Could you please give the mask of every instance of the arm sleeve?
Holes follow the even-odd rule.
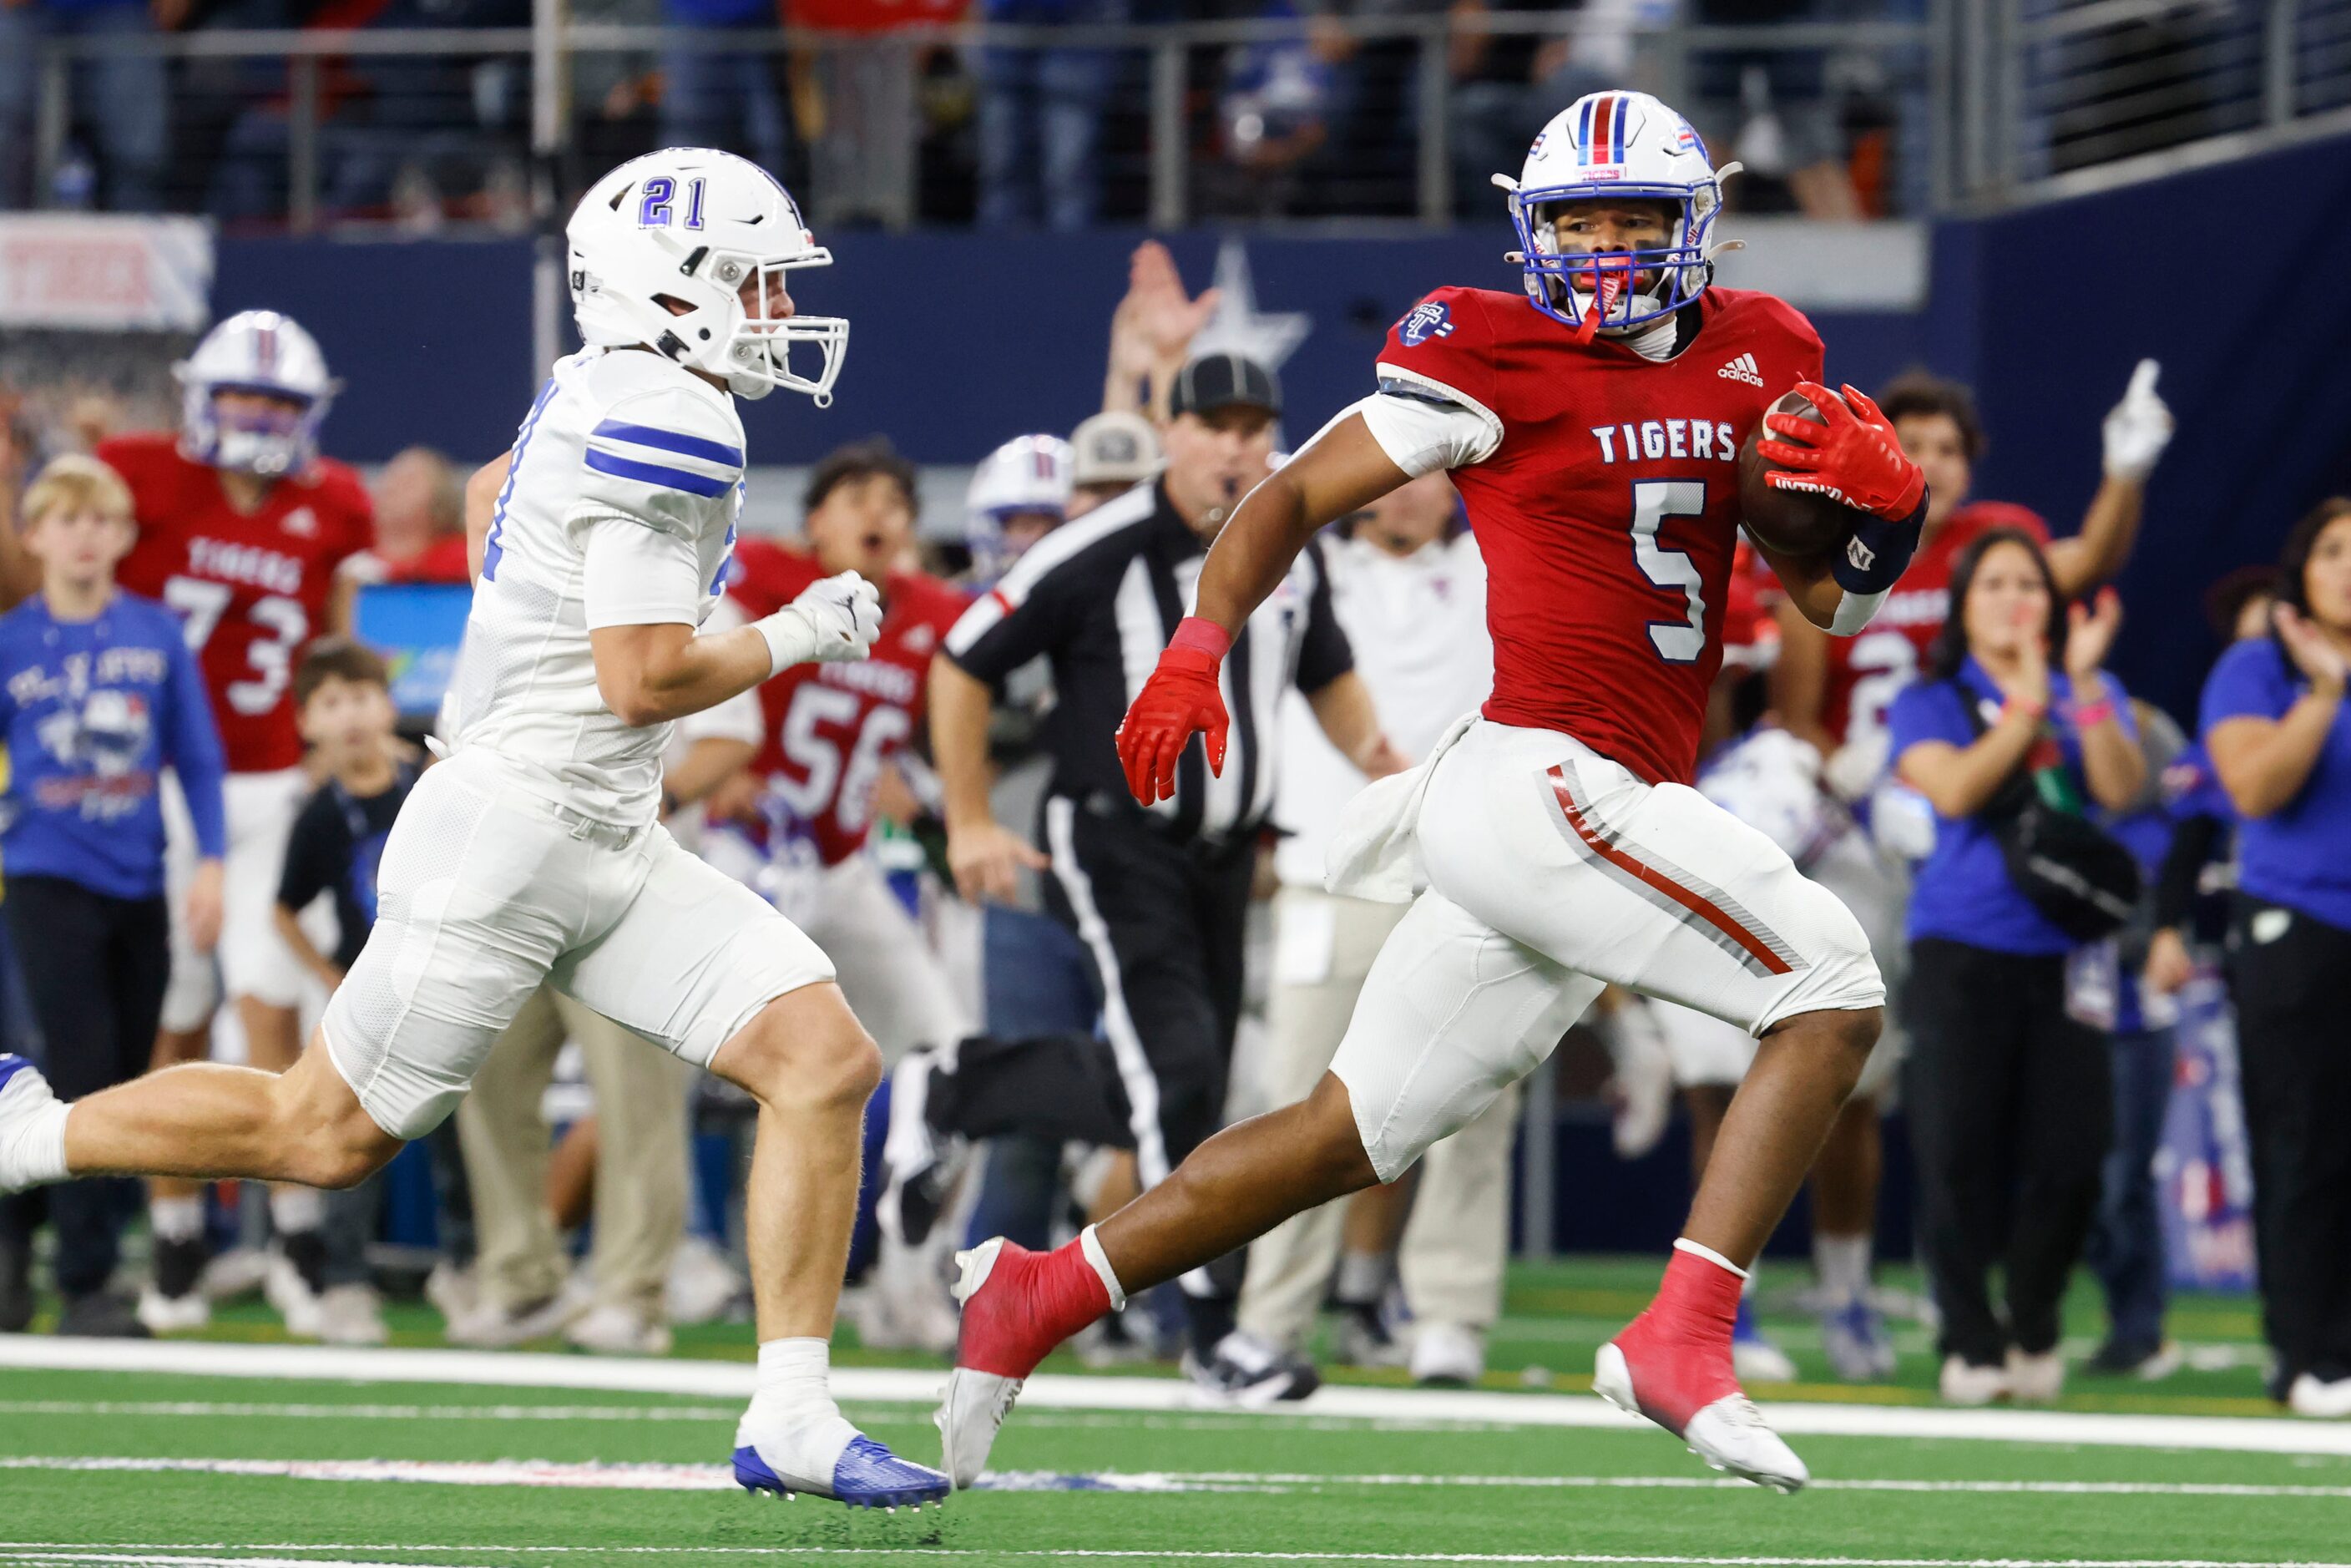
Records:
[[[1327,566],[1319,542],[1309,542],[1308,554],[1314,580],[1308,600],[1307,613],[1295,679],[1299,690],[1310,693],[1317,691],[1354,667],[1352,648],[1334,612]]]
[[[695,626],[700,621],[704,598],[700,559],[689,538],[627,517],[611,517],[585,524],[583,539],[585,624],[590,631],[610,626],[675,623]]]
[[[713,526],[724,529],[731,516],[744,465],[741,429],[731,410],[691,386],[666,385],[620,399],[605,411],[587,438],[570,522],[622,516],[693,541]]]
[[[943,648],[953,664],[976,678],[998,686],[1015,669],[1067,643],[1083,623],[1086,608],[1085,580],[1094,575],[1086,570],[1082,557],[1071,557],[1050,549],[1054,537],[1050,536],[1026,553],[1005,577],[961,614],[948,633]]]
[[[2203,867],[2211,861],[2227,828],[2220,819],[2203,813],[2182,818],[2176,825],[2154,884],[2153,919],[2158,927],[2179,927],[2189,921]]]
[[[1502,429],[1494,416],[1453,402],[1441,392],[1409,378],[1383,375],[1380,392],[1343,411],[1339,418],[1358,413],[1385,455],[1414,478],[1434,470],[1460,468],[1482,461],[1499,446]]]
[[[1418,301],[1391,329],[1377,363],[1380,390],[1377,411],[1365,409],[1366,422],[1393,460],[1416,475],[1439,465],[1440,456],[1481,461],[1499,448],[1504,429],[1497,409],[1492,330],[1475,292],[1446,287]],[[1468,415],[1469,421],[1450,421],[1444,428],[1458,430],[1432,452],[1426,442],[1447,409]],[[1432,413],[1423,415],[1410,404],[1424,404]],[[1443,462],[1444,466],[1467,465],[1462,462]]]
[[[169,760],[175,772],[192,819],[201,857],[220,858],[226,854],[223,782],[225,769],[224,752],[201,672],[181,636],[169,637],[172,712]]]
[[[338,858],[324,808],[324,789],[311,796],[295,820],[288,836],[284,865],[275,900],[280,906],[298,912],[307,907],[319,894],[340,880],[341,868],[335,863]]]

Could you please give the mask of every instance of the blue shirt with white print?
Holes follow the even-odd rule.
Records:
[[[52,875],[118,899],[144,899],[163,893],[164,826],[159,790],[163,768],[176,772],[204,856],[225,853],[223,799],[224,756],[202,677],[176,615],[161,604],[117,591],[91,621],[58,621],[37,593],[0,619],[0,734],[5,737],[9,763],[5,827],[0,830],[0,862],[9,876]]]

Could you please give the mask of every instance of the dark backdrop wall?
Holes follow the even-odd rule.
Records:
[[[1994,441],[1977,490],[2032,506],[2070,532],[2098,480],[2098,423],[2141,355],[2158,357],[2181,433],[2155,482],[2143,548],[2123,581],[2130,619],[2117,668],[2132,687],[2186,715],[2214,648],[2197,605],[2204,585],[2232,566],[2270,557],[2294,515],[2351,481],[2351,294],[2340,285],[2341,259],[2351,248],[2351,141],[2337,141],[1999,217],[1944,224],[1935,236],[1930,308],[1913,314],[1817,314],[1834,378],[1871,387],[1904,366],[1921,363],[1976,384]],[[1069,429],[1098,399],[1109,320],[1137,233],[1073,236],[845,235],[832,241],[837,266],[794,280],[804,309],[852,319],[849,364],[831,410],[783,394],[745,408],[755,462],[803,463],[841,440],[883,431],[917,461],[966,464],[1023,429]],[[313,326],[347,387],[327,430],[331,450],[366,461],[421,441],[477,461],[505,446],[544,369],[531,364],[529,244],[228,240],[220,254],[216,308],[275,305]],[[1444,282],[1516,287],[1500,231],[1466,231],[1433,237],[1249,238],[1256,310],[1308,313],[1312,327],[1284,368],[1296,438],[1364,391],[1381,334],[1422,292]],[[1193,287],[1212,275],[1219,236],[1199,232],[1169,241]]]

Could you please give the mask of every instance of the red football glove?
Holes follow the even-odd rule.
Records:
[[[1217,681],[1225,633],[1210,622],[1186,618],[1129,710],[1115,739],[1125,778],[1135,799],[1145,806],[1175,797],[1176,765],[1193,735],[1206,732],[1209,768],[1220,775],[1228,747],[1228,721]]]
[[[1767,413],[1764,424],[1774,434],[1790,439],[1759,441],[1758,454],[1778,466],[1764,480],[1771,487],[1827,495],[1844,504],[1888,520],[1902,521],[1917,509],[1926,488],[1923,471],[1903,453],[1892,423],[1867,395],[1848,385],[1842,388],[1842,399],[1813,382],[1800,382],[1796,387],[1825,419],[1825,427],[1792,413]]]

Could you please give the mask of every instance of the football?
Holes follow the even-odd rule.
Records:
[[[1758,443],[1772,434],[1761,420],[1740,452],[1740,475],[1742,523],[1760,542],[1782,553],[1800,557],[1814,556],[1841,546],[1865,515],[1825,496],[1774,487],[1766,483],[1766,476],[1776,466],[1758,452]],[[1792,390],[1774,402],[1767,412],[1792,414],[1814,424],[1825,423],[1818,411],[1802,392]]]

